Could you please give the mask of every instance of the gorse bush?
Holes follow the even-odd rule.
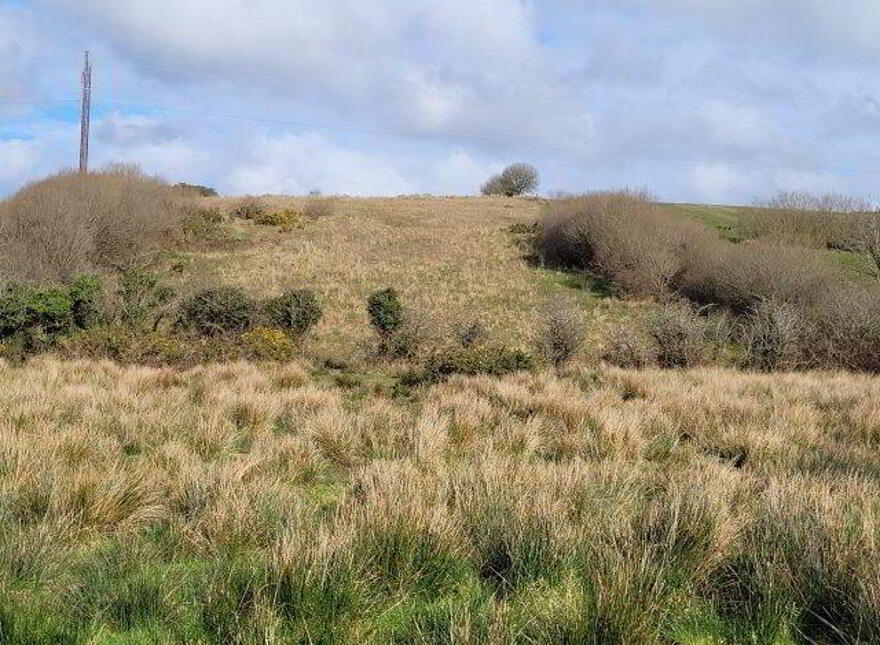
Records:
[[[395,289],[387,288],[370,294],[367,301],[367,310],[371,324],[380,336],[384,338],[390,338],[402,325],[404,321],[404,315],[403,306]]]
[[[242,334],[241,339],[250,356],[258,360],[285,361],[291,360],[297,352],[297,346],[285,329],[257,327]]]
[[[302,215],[297,212],[289,210],[283,210],[285,211],[265,212],[260,213],[253,218],[254,223],[264,226],[276,226],[291,230],[301,224]]]
[[[202,290],[184,300],[179,306],[178,321],[179,326],[206,336],[217,336],[230,333],[239,334],[251,327],[257,319],[258,305],[241,289],[229,286],[220,286]]]
[[[8,284],[0,288],[0,339],[22,334],[52,337],[69,333],[76,329],[85,329],[98,323],[101,314],[99,302],[101,295],[101,283],[93,276],[82,276],[69,283],[56,286],[35,286],[16,284]]]
[[[125,326],[140,329],[157,329],[162,321],[170,314],[169,306],[174,296],[174,289],[162,283],[159,275],[142,267],[134,267],[121,273],[118,279],[116,313],[116,321]]]
[[[540,182],[538,171],[533,166],[523,163],[516,163],[505,168],[501,173],[490,178],[481,188],[481,194],[511,197],[532,193],[536,191]]]
[[[453,375],[481,375],[500,376],[519,371],[534,370],[535,362],[531,355],[523,351],[496,345],[488,345],[478,347],[445,349],[431,354],[420,369],[405,375],[403,382],[407,385],[419,385],[439,383]]]
[[[174,185],[174,189],[187,195],[194,195],[200,197],[218,197],[218,192],[213,188],[202,185],[181,182]]]
[[[78,275],[134,265],[156,250],[176,245],[183,238],[181,197],[176,191],[159,180],[148,177],[133,167],[112,167],[101,172],[85,174],[70,172],[59,174],[27,186],[0,205],[0,279],[47,283],[69,280]]]
[[[306,289],[290,290],[277,297],[266,301],[263,306],[264,315],[273,326],[283,330],[293,337],[302,337],[312,329],[320,320],[322,316],[322,311],[316,295],[313,291]]]

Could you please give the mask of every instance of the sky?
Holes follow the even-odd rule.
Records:
[[[880,2],[874,0],[342,0],[0,0],[0,196],[10,194],[26,183],[78,163],[80,73],[84,49],[90,50],[94,66],[91,167],[113,162],[133,163],[168,180],[211,185],[224,194],[309,193],[362,195],[475,194],[484,180],[511,162],[531,162],[542,174],[542,194],[643,186],[664,201],[739,204],[765,199],[782,190],[836,192],[875,198],[880,191]]]

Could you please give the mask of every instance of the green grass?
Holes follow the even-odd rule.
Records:
[[[699,221],[709,228],[717,231],[722,238],[734,242],[741,241],[742,235],[739,229],[741,213],[747,208],[732,206],[681,204],[667,204],[659,205],[663,211],[670,214]]]
[[[666,213],[702,222],[707,228],[717,231],[720,237],[731,242],[736,243],[743,241],[744,237],[741,228],[741,216],[749,207],[710,205],[678,204],[661,204],[661,207]],[[863,254],[854,252],[830,249],[822,252],[830,264],[843,270],[844,274],[854,281],[865,282],[872,282],[877,281],[873,273],[870,258]]]

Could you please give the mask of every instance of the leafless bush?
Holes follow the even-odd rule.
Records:
[[[255,220],[266,213],[266,206],[259,198],[248,196],[241,199],[235,206],[232,213],[234,217],[247,220]]]
[[[682,249],[682,267],[675,281],[675,288],[679,293],[700,304],[720,305],[742,314],[748,313],[762,301],[769,300],[797,305],[804,309],[815,306],[825,293],[840,283],[842,276],[814,252],[799,248],[770,243],[746,243],[735,245],[714,239],[699,244],[690,245]]]
[[[769,201],[750,210],[742,218],[742,231],[746,237],[767,239],[789,244],[818,248],[852,249],[857,240],[858,231],[862,220],[871,209],[867,201],[838,194],[829,194],[820,196],[799,192],[783,192]]]
[[[600,357],[606,363],[624,368],[633,368],[640,369],[656,363],[656,348],[651,339],[640,326],[630,323],[620,322],[609,327],[605,332],[605,341]]]
[[[535,335],[534,342],[539,355],[555,367],[559,369],[572,359],[583,344],[584,338],[583,321],[579,311],[569,304],[559,300],[554,300],[546,305],[540,326]]]
[[[681,266],[680,248],[695,239],[702,240],[708,236],[698,225],[661,213],[648,194],[641,191],[599,192],[552,202],[536,236],[536,253],[548,264],[571,268],[595,270],[610,279],[619,291],[640,296],[664,296]]]
[[[880,372],[880,290],[856,284],[842,284],[825,293],[823,298],[813,307],[802,312],[807,325],[804,349],[808,365],[812,367],[828,367]]]
[[[309,198],[304,204],[303,213],[307,218],[315,220],[331,216],[334,214],[334,204],[332,200],[318,196],[314,196]]]
[[[528,194],[536,191],[540,181],[538,171],[531,165],[524,163],[517,163],[509,166],[503,170],[501,174],[491,177],[481,188],[481,192],[485,195],[494,195],[510,197]]]
[[[488,337],[488,331],[483,323],[477,319],[473,319],[454,324],[453,329],[453,334],[459,345],[464,348],[471,348],[483,342]]]
[[[743,343],[745,354],[745,367],[763,371],[772,371],[797,367],[800,360],[800,349],[805,331],[805,324],[801,315],[795,307],[766,299],[756,306],[744,324]]]
[[[707,347],[706,333],[707,329],[705,320],[685,302],[674,302],[667,305],[654,313],[645,321],[647,333],[654,343],[657,353],[657,363],[664,368],[681,368],[695,366],[703,361]]]
[[[874,212],[863,217],[858,228],[856,239],[856,243],[859,251],[867,255],[871,262],[871,271],[876,279],[880,281],[880,212]]]
[[[180,197],[176,191],[161,181],[147,176],[135,167],[114,166],[97,173],[84,174],[64,172],[28,186],[0,205],[0,275],[10,279],[34,282],[61,281],[82,273],[137,264],[151,251],[179,240],[182,235]]]

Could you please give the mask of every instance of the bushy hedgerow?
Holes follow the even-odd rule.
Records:
[[[298,338],[303,336],[319,322],[322,316],[322,311],[316,295],[312,290],[302,289],[298,290],[290,290],[277,297],[268,300],[263,307],[264,315],[273,326],[283,330],[292,336]]]
[[[632,192],[598,193],[552,201],[534,237],[535,257],[547,264],[571,269],[592,271],[609,280],[620,294],[651,297],[661,301],[683,296],[696,305],[718,307],[734,316],[750,317],[768,301],[787,309],[799,320],[799,366],[814,368],[839,368],[880,371],[880,291],[875,285],[855,284],[812,249],[783,245],[776,237],[733,244],[716,236],[700,224],[663,213],[645,194]],[[650,333],[661,365],[675,366],[690,365],[695,361],[698,332],[682,313],[664,312],[663,324]],[[619,358],[628,363],[627,353],[635,347],[625,342],[619,345]],[[759,345],[765,341],[752,334],[738,340]],[[751,356],[756,367],[775,358]],[[804,216],[808,220],[816,214],[807,212]],[[788,364],[790,359],[780,359],[780,364]]]
[[[87,273],[106,273],[141,262],[158,251],[176,246],[184,237],[183,225],[185,200],[180,193],[161,181],[147,176],[135,167],[111,166],[99,172],[86,173],[64,172],[27,186],[0,204],[0,274],[10,280],[44,284],[57,284]]]

